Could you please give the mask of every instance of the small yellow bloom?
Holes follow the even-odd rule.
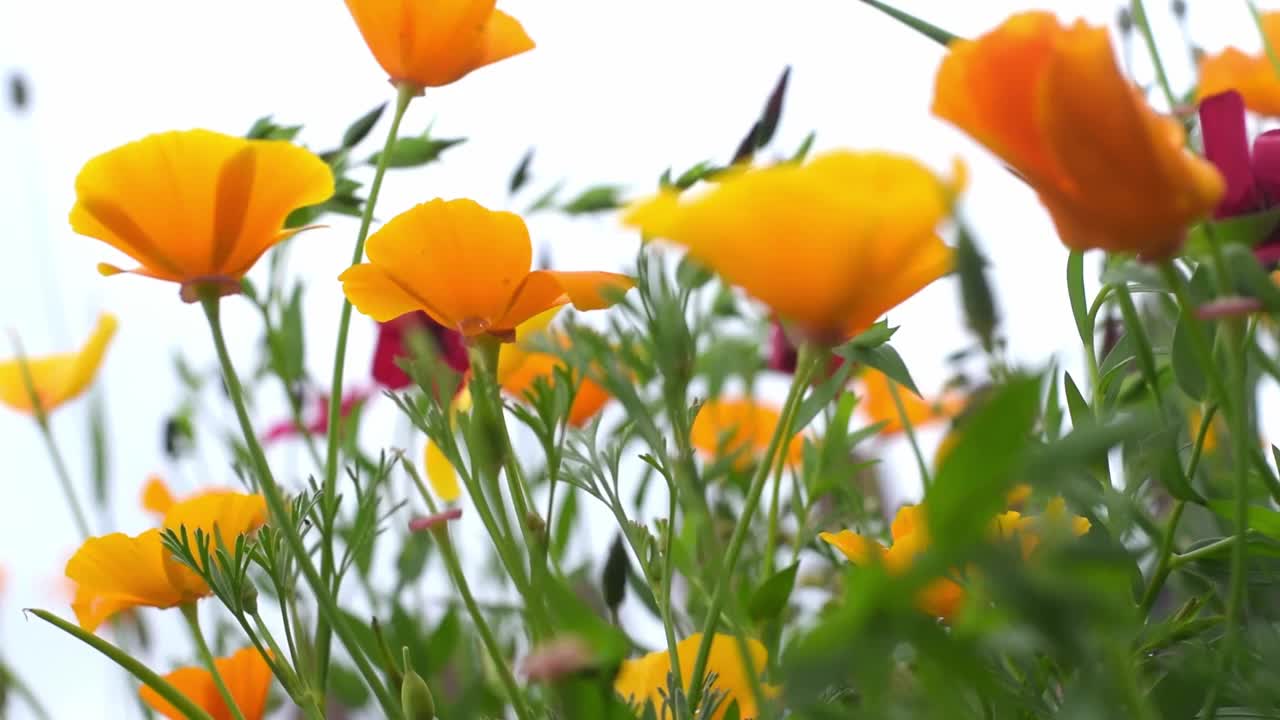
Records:
[[[954,41],[937,74],[933,112],[972,136],[1016,170],[1034,188],[1051,214],[1063,243],[1076,251],[1098,248],[1113,252],[1134,252],[1153,259],[1171,256],[1181,247],[1187,226],[1211,214],[1225,190],[1224,180],[1213,165],[1185,150],[1181,125],[1155,113],[1119,69],[1107,30],[1078,22],[1066,28],[1049,12],[1027,12],[1014,15],[1002,25],[976,40]]]
[[[780,418],[779,410],[757,403],[754,399],[710,399],[700,408],[691,428],[691,441],[694,447],[708,456],[734,457],[734,465],[739,469],[749,468],[767,450]],[[792,436],[783,455],[788,466],[798,465],[803,459],[803,442]]]
[[[1197,101],[1231,90],[1239,91],[1247,108],[1260,114],[1274,117],[1280,115],[1280,79],[1273,64],[1264,51],[1248,54],[1234,47],[1228,47],[1219,53],[1205,56],[1200,63],[1200,80],[1197,92]],[[1273,48],[1280,49],[1280,12],[1267,12],[1262,14],[1263,30]]]
[[[47,413],[82,394],[91,383],[101,363],[106,350],[117,328],[117,320],[112,314],[101,314],[93,333],[79,352],[25,358],[32,387],[43,411]],[[0,362],[0,402],[22,412],[30,413],[34,411],[21,361],[17,358]]]
[[[889,385],[891,380],[879,371],[868,369],[863,375],[861,384],[864,395],[858,407],[870,420],[872,424],[885,422],[881,434],[894,434],[903,432],[904,428]],[[963,396],[955,392],[946,392],[934,400],[926,400],[900,385],[898,392],[908,419],[914,429],[942,420],[954,417],[964,410],[965,404]]]
[[[240,279],[271,246],[299,231],[281,229],[288,215],[295,209],[324,202],[335,191],[330,167],[311,152],[284,141],[250,140],[205,130],[157,133],[107,152],[87,162],[76,179],[77,201],[69,216],[74,231],[103,241],[137,261],[142,266],[128,272],[181,284],[183,300],[194,303],[198,285],[215,285],[226,294],[238,291]],[[109,276],[126,271],[106,263],[98,265],[101,273]]]
[[[790,164],[734,172],[703,194],[688,200],[670,190],[630,208],[623,221],[649,235],[685,246],[691,256],[762,302],[814,340],[835,344],[870,327],[879,317],[952,269],[952,252],[937,235],[937,228],[948,215],[958,186],[942,181],[916,161],[890,153],[838,151],[822,154],[803,166]]]
[[[755,673],[761,673],[768,663],[768,653],[765,647],[755,639],[747,638],[749,659],[743,656],[737,640],[731,635],[716,634],[712,640],[706,668],[707,675],[714,673],[718,676],[712,690],[723,694],[723,699],[712,716],[713,720],[719,720],[725,716],[731,704],[737,701],[740,719],[747,720],[757,717],[758,711],[748,674],[753,668]],[[667,676],[671,671],[670,654],[665,649],[623,662],[615,679],[615,692],[642,711],[647,703],[652,702],[660,720],[672,717],[670,712],[663,713],[663,697],[667,691]],[[679,642],[676,649],[681,671],[683,688],[688,692],[702,634],[696,633]],[[763,688],[766,697],[775,697],[779,692],[777,687],[765,684]]]
[[[487,333],[511,340],[515,327],[548,309],[570,303],[582,310],[605,308],[611,302],[610,292],[624,292],[634,284],[627,276],[605,272],[562,272],[543,270],[530,272],[532,253],[528,231],[523,220],[513,213],[488,210],[472,200],[435,200],[419,205],[393,218],[367,241],[368,262],[351,266],[340,276],[346,296],[358,310],[382,323],[409,312],[423,310],[437,323],[471,337]]]
[[[135,607],[168,608],[191,602],[210,594],[210,590],[194,571],[181,564],[163,547],[161,529],[150,529],[137,536],[116,533],[87,539],[67,563],[66,575],[76,586],[72,607],[81,626],[90,632],[114,614]],[[172,506],[166,514],[162,527],[176,531],[185,526],[194,546],[194,532],[198,529],[210,535],[220,534],[229,548],[238,536],[255,530],[265,523],[267,515],[265,501],[261,496],[221,491],[208,493]]]
[[[262,720],[265,714],[267,699],[272,680],[272,672],[266,661],[254,647],[247,647],[228,657],[214,659],[214,663],[228,690],[245,720]],[[203,667],[183,667],[165,676],[165,680],[216,720],[232,720],[233,716],[216,685],[211,673]],[[183,720],[187,717],[145,684],[139,688],[140,697],[148,706],[164,717],[173,720]]]
[[[495,9],[496,0],[347,0],[346,4],[366,43],[393,83],[407,83],[419,87],[438,87],[453,83],[476,69],[533,49],[534,44],[517,20],[503,12]]]

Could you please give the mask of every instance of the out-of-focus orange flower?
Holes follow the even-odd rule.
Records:
[[[556,380],[556,369],[565,370],[565,363],[553,354],[533,349],[533,345],[539,337],[549,337],[554,341],[567,342],[567,339],[548,330],[550,322],[558,312],[558,308],[542,313],[519,326],[516,330],[515,342],[503,345],[500,351],[497,371],[498,381],[504,391],[518,398],[523,398],[532,391],[537,380],[542,379],[554,388]],[[578,391],[570,408],[568,422],[575,427],[582,427],[604,408],[611,396],[597,383],[583,376],[578,384]]]
[[[1077,250],[1099,248],[1115,252],[1133,252],[1149,258],[1169,257],[1180,249],[1188,225],[1211,214],[1226,189],[1222,177],[1211,164],[1185,150],[1180,124],[1153,111],[1118,68],[1107,29],[1078,22],[1065,28],[1050,12],[1027,12],[1014,15],[996,29],[975,40],[955,41],[939,69],[932,111],[975,138],[1027,179],[1051,214],[1064,245]]]
[[[1206,55],[1200,62],[1200,78],[1197,94],[1197,101],[1231,90],[1239,92],[1250,110],[1267,116],[1280,116],[1280,79],[1273,64],[1264,52],[1249,54],[1234,47],[1228,47],[1219,53]],[[1280,48],[1280,12],[1263,12],[1261,18],[1264,32],[1272,48]]]
[[[530,272],[532,253],[528,231],[523,220],[514,213],[488,210],[472,200],[435,200],[419,205],[393,218],[367,241],[368,262],[351,266],[340,276],[346,296],[359,311],[382,323],[419,309],[442,325],[470,337],[487,333],[510,340],[517,326],[543,311],[569,303],[582,310],[607,308],[611,293],[622,293],[634,284],[627,276],[605,272],[564,272],[541,270]]]
[[[917,161],[890,153],[837,151],[818,156],[805,165],[788,164],[732,172],[708,191],[688,200],[671,190],[632,206],[623,221],[648,235],[686,246],[690,255],[762,302],[813,340],[835,344],[868,328],[885,313],[952,269],[952,252],[937,235],[937,228],[948,215],[964,175],[959,165],[953,182],[944,182]]]
[[[265,715],[267,699],[272,679],[272,672],[267,662],[254,647],[247,647],[228,657],[214,659],[214,663],[228,690],[245,720],[261,720]],[[218,689],[212,674],[203,667],[183,667],[163,677],[167,681],[215,720],[232,720],[233,716]],[[184,720],[185,715],[166,701],[152,689],[144,685],[139,690],[142,700],[151,708],[161,715],[172,720]]]
[[[72,607],[81,626],[91,632],[115,613],[134,607],[168,608],[191,602],[210,594],[210,589],[194,571],[175,560],[163,546],[161,529],[150,529],[135,537],[117,533],[91,538],[84,542],[66,565],[66,575],[76,586]],[[249,495],[227,491],[214,491],[174,505],[166,513],[162,528],[177,531],[184,526],[191,537],[197,529],[212,536],[220,535],[228,546],[233,545],[236,537],[254,531],[265,523],[267,515],[265,500],[259,495]]]
[[[102,361],[108,345],[117,329],[117,320],[112,314],[101,314],[94,331],[80,351],[25,359],[31,383],[42,410],[47,413],[82,394],[91,383]],[[34,411],[21,361],[16,358],[0,362],[0,402],[22,412],[30,413]]]
[[[879,371],[868,369],[863,374],[861,384],[864,395],[860,403],[860,408],[873,424],[885,422],[881,434],[894,434],[902,432],[904,428],[889,385],[891,380]],[[898,394],[913,428],[918,428],[942,420],[954,417],[965,409],[965,399],[960,393],[952,391],[946,392],[934,400],[925,400],[904,387],[899,387]]]
[[[158,133],[103,153],[87,162],[76,179],[77,200],[69,218],[75,232],[104,241],[137,261],[142,266],[129,272],[181,284],[183,300],[194,303],[198,286],[216,286],[225,294],[237,292],[241,278],[267,249],[301,229],[282,229],[288,215],[297,208],[321,203],[334,193],[334,181],[330,167],[313,153],[285,141],[250,140],[205,130]],[[98,265],[103,276],[127,271],[108,264]]]
[[[723,699],[711,716],[715,720],[725,717],[731,705],[737,703],[740,717],[744,720],[757,718],[758,709],[748,676],[748,672],[762,673],[768,662],[768,652],[764,645],[752,638],[746,638],[748,656],[743,655],[736,639],[730,635],[717,634],[712,639],[706,667],[707,674],[715,673],[717,677],[712,690],[723,694]],[[668,676],[672,671],[669,652],[665,649],[623,661],[614,682],[615,692],[642,711],[650,701],[661,718],[671,718],[671,713],[661,714],[668,686]],[[676,645],[684,689],[688,690],[702,637],[702,633],[694,633]],[[776,697],[780,692],[776,686],[765,684],[762,688],[766,697]]]
[[[406,83],[416,87],[436,87],[450,84],[479,68],[533,49],[534,44],[516,19],[494,8],[497,0],[347,0],[346,4],[366,43],[393,83]]]
[[[707,400],[699,410],[691,429],[691,441],[694,447],[708,456],[734,457],[734,466],[739,469],[750,467],[767,449],[780,419],[779,411],[748,398]],[[799,465],[803,456],[803,442],[797,437],[792,437],[782,455],[789,466]]]

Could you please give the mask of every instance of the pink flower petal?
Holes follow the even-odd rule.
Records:
[[[454,507],[432,515],[415,518],[409,522],[409,529],[414,532],[428,531],[445,524],[451,521],[459,519],[462,515],[462,509],[458,507]]]

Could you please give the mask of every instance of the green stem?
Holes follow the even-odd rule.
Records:
[[[1168,103],[1170,111],[1174,110],[1178,104],[1169,82],[1144,5],[1143,0],[1131,0],[1130,7],[1131,15],[1135,25],[1142,34],[1156,74],[1157,82]]]
[[[529,709],[507,661],[498,643],[469,587],[447,528],[447,521],[431,531],[439,544],[446,569],[455,585],[490,657],[498,671],[499,677],[508,692],[513,709],[520,720],[533,720],[534,716]],[[407,459],[401,459],[432,514],[439,514],[439,509],[415,468]]]
[[[792,436],[792,427],[804,390],[822,355],[807,343],[800,348],[796,371],[770,442],[751,480],[743,508],[733,531],[707,613],[688,689],[689,707],[696,710],[701,695],[711,644],[720,620],[720,614],[731,586],[734,569],[763,492],[764,485],[780,449]]]
[[[51,720],[51,716],[35,694],[26,683],[4,664],[0,662],[0,686],[13,690],[23,701],[39,720]]]
[[[87,644],[124,669],[185,715],[190,720],[214,720],[211,716],[166,680],[118,647],[97,636],[45,610],[29,608],[24,611],[33,615],[51,624]]]
[[[898,385],[895,381],[886,377],[891,397],[899,417],[900,423],[907,438],[918,466],[923,487],[927,491],[931,484],[931,478],[927,464],[920,446],[912,423],[909,417],[902,399]]]
[[[1195,561],[1215,556],[1224,550],[1230,550],[1235,546],[1236,540],[1234,536],[1221,539],[1185,553],[1177,554],[1173,556],[1170,564],[1173,569],[1177,569],[1185,565]]]
[[[195,603],[188,603],[181,606],[182,613],[186,621],[194,642],[201,662],[210,673],[217,689],[232,716],[236,720],[245,720],[236,700],[228,688],[216,664],[215,659],[209,648],[201,630],[198,617],[198,611]]]
[[[1185,508],[1186,502],[1178,499],[1172,511],[1164,534],[1162,538],[1156,567],[1153,572],[1152,578],[1145,591],[1139,605],[1139,612],[1144,618],[1148,618],[1161,589],[1170,574],[1174,543],[1177,528]]]
[[[350,301],[344,297],[339,325],[330,393],[328,435],[321,500],[324,538],[333,539],[333,525],[337,510],[336,482],[338,474],[341,412],[346,350],[353,307]],[[364,249],[392,149],[398,135],[400,125],[409,104],[421,89],[407,84],[399,84],[397,88],[397,101],[383,151],[379,154],[368,198],[365,203],[351,264],[358,264],[363,260]],[[320,617],[317,624],[316,639],[318,689],[323,693],[327,687],[332,628],[326,618]],[[335,584],[335,563],[333,542],[322,542],[321,573],[326,586]]]
[[[939,44],[946,47],[960,38],[953,34],[921,19],[904,12],[877,0],[860,0],[864,3],[891,17],[910,28]]]
[[[293,698],[310,720],[323,720],[324,714],[321,708],[324,696],[306,687],[299,677],[292,677],[291,689],[303,696]],[[271,652],[278,661],[284,664],[285,669],[289,669],[288,657],[296,657],[296,650],[293,646],[292,636],[289,632],[289,620],[286,613],[282,613],[291,654],[287,657],[258,612],[251,612],[258,635],[265,639],[271,648]],[[295,658],[292,664],[298,663]]]
[[[346,622],[328,584],[316,568],[291,516],[283,494],[274,478],[245,406],[242,387],[230,358],[220,320],[220,305],[217,293],[203,293],[202,304],[207,317],[229,395],[231,399],[273,523],[278,528],[314,594],[321,615],[338,634],[360,673],[389,718],[398,720],[403,717],[400,705],[388,692],[362,651],[357,639]],[[322,545],[328,547],[334,538],[327,534]],[[318,691],[323,693],[325,688],[317,687]]]
[[[1246,0],[1247,5],[1258,29],[1264,49],[1275,72],[1280,76],[1280,56],[1277,52],[1265,30],[1261,14],[1253,0]]]
[[[779,464],[773,478],[771,497],[769,509],[766,542],[763,560],[763,576],[767,578],[773,575],[775,564],[775,557],[779,533],[780,492],[784,474],[785,465]]]

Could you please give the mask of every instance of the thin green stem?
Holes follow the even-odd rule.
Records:
[[[448,531],[446,522],[431,530],[438,543],[448,572],[498,672],[499,678],[508,692],[513,709],[520,720],[533,720],[534,716],[530,710],[500,646],[497,641],[470,589]],[[411,476],[429,510],[434,514],[439,514],[439,508],[414,467],[407,459],[403,459],[403,464]]]
[[[213,679],[215,686],[232,716],[236,720],[246,720],[235,698],[227,686],[218,668],[214,657],[208,646],[201,629],[198,617],[198,611],[195,603],[188,603],[181,606],[182,613],[186,621],[196,647],[200,661],[210,673]]]
[[[271,653],[278,662],[284,663],[284,667],[292,678],[291,689],[302,696],[294,698],[296,702],[310,720],[323,720],[324,714],[322,708],[323,696],[309,688],[289,670],[288,657],[294,658],[293,667],[297,664],[297,655],[289,628],[289,619],[281,608],[291,655],[286,656],[283,650],[278,643],[258,612],[251,612],[258,635],[265,639],[271,649]]]
[[[927,491],[931,484],[931,478],[927,464],[917,438],[914,428],[902,399],[898,385],[894,380],[888,378],[888,387],[901,425],[910,445],[920,473],[923,488]]]
[[[770,577],[774,571],[779,529],[780,496],[784,473],[785,465],[779,464],[773,478],[771,497],[769,509],[765,550],[763,560],[763,577]]]
[[[1169,106],[1170,111],[1174,110],[1178,104],[1169,82],[1144,5],[1143,0],[1131,0],[1130,9],[1134,24],[1139,30],[1143,37],[1155,71],[1157,82]]]
[[[339,468],[340,427],[346,350],[353,306],[349,300],[344,297],[339,324],[330,394],[328,425],[329,430],[325,461],[321,500],[324,537],[328,540],[333,540],[333,524],[337,510],[336,484]],[[383,150],[379,155],[368,197],[364,207],[351,264],[358,264],[363,260],[365,243],[368,236],[391,152],[398,135],[400,125],[409,104],[421,89],[401,83],[397,88],[397,99],[392,121]],[[331,627],[326,618],[320,617],[317,626],[316,639],[318,688],[322,692],[326,691],[331,647]],[[335,563],[333,542],[322,542],[321,573],[326,586],[335,584]]]
[[[51,720],[49,713],[28,685],[5,664],[0,663],[0,686],[12,690],[28,707],[39,720]]]
[[[1159,548],[1157,564],[1152,574],[1152,579],[1146,588],[1139,604],[1139,612],[1144,618],[1148,618],[1161,589],[1170,574],[1174,543],[1177,529],[1186,505],[1185,500],[1179,500],[1175,503]]]
[[[1280,75],[1280,58],[1265,29],[1262,16],[1253,0],[1246,0],[1246,3],[1255,22],[1258,28],[1262,44],[1271,64],[1277,75]]]
[[[732,583],[734,569],[763,492],[764,485],[781,448],[791,437],[796,413],[810,378],[822,357],[812,346],[806,344],[800,348],[796,371],[771,440],[752,477],[744,504],[730,540],[708,610],[688,689],[689,707],[696,708],[701,695],[711,644],[720,620],[720,615]]]
[[[937,43],[945,47],[960,38],[953,34],[919,18],[897,9],[879,0],[860,0],[864,3],[876,9]]]
[[[33,615],[51,624],[87,644],[124,669],[182,713],[190,720],[214,720],[211,716],[166,680],[118,647],[96,635],[45,610],[29,608],[24,611]]]
[[[1171,560],[1171,568],[1176,569],[1195,561],[1216,556],[1223,551],[1232,549],[1235,545],[1237,539],[1233,536],[1221,539],[1184,553],[1174,555]]]
[[[237,416],[273,524],[278,527],[315,597],[320,613],[339,636],[360,673],[389,718],[397,720],[404,718],[399,704],[387,691],[347,623],[330,589],[310,558],[305,544],[294,523],[282,492],[274,478],[245,406],[242,387],[229,355],[220,321],[219,295],[215,292],[203,294],[202,304],[208,320],[225,382]],[[323,545],[328,545],[332,538],[328,535]]]

